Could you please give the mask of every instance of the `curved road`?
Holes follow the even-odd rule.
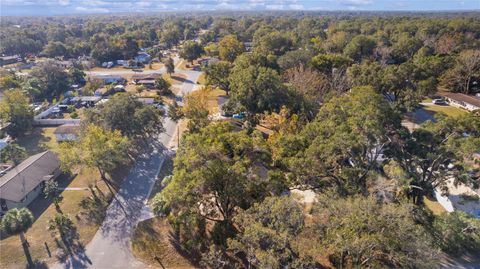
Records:
[[[81,253],[77,253],[64,262],[55,264],[51,268],[61,269],[62,268],[95,268],[99,269],[122,268],[147,268],[148,266],[136,260],[131,253],[130,240],[134,228],[139,221],[152,217],[153,215],[150,209],[146,204],[156,178],[162,166],[166,156],[172,153],[167,149],[174,134],[176,127],[176,123],[165,117],[164,123],[165,133],[162,133],[154,146],[155,150],[138,158],[135,164],[129,172],[119,191],[107,209],[105,220],[95,235],[91,242],[87,244],[85,251]],[[200,75],[200,71],[183,70],[179,70],[175,73],[181,73],[187,76],[181,87],[181,94],[185,94],[197,89],[196,83]],[[162,70],[154,70],[158,72]]]

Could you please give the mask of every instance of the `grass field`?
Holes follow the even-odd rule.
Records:
[[[424,106],[424,108],[427,112],[434,113],[443,113],[447,115],[447,116],[456,117],[464,115],[466,115],[468,112],[462,109],[455,107],[447,105],[430,105],[428,106]]]
[[[429,105],[424,105],[422,106],[427,112],[435,114],[436,113],[443,113],[449,116],[455,117],[464,115],[468,113],[467,111],[453,106],[447,105],[437,105],[432,103],[432,99],[430,98],[426,98],[421,102]]]

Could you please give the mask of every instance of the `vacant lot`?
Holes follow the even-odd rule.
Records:
[[[167,220],[163,218],[157,217],[139,223],[132,238],[132,249],[135,256],[144,262],[158,268],[174,268],[179,269],[196,268],[188,259],[188,254],[182,252],[173,233],[172,229]]]

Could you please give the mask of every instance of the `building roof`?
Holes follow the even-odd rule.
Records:
[[[141,80],[152,79],[156,79],[156,78],[161,76],[161,74],[157,73],[153,73],[151,74],[135,74],[131,76],[132,80]]]
[[[98,96],[77,96],[72,98],[71,97],[70,101],[75,102],[97,102],[102,98]]]
[[[152,104],[156,101],[155,100],[154,98],[145,97],[144,97],[137,98],[138,101],[143,103],[146,104]]]
[[[60,168],[60,162],[56,154],[50,151],[44,151],[46,152],[39,153],[30,157],[12,169],[7,172],[4,176],[0,177],[0,198],[3,199],[15,202],[21,202],[23,198],[42,182],[51,178],[56,169]]]
[[[65,124],[56,128],[56,129],[54,132],[54,134],[62,135],[67,134],[77,134],[79,131],[80,127],[79,125],[69,124]]]
[[[0,60],[6,61],[9,60],[15,59],[15,60],[21,57],[18,55],[13,55],[11,56],[0,56]]]
[[[95,79],[111,79],[120,80],[124,80],[124,78],[122,76],[118,75],[102,74],[96,74],[88,76]]]
[[[137,84],[155,84],[155,81],[153,80],[147,79],[143,79],[138,81],[137,80]]]
[[[470,95],[463,94],[459,93],[446,93],[442,95],[444,96],[455,101],[459,101],[470,104],[477,107],[480,107],[480,98]]]

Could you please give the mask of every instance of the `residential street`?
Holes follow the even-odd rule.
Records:
[[[146,154],[139,159],[131,169],[117,194],[107,210],[106,217],[102,225],[90,243],[87,244],[85,253],[77,254],[69,259],[66,263],[53,265],[52,268],[96,268],[100,269],[113,268],[146,268],[148,266],[136,260],[131,253],[130,244],[130,237],[137,223],[142,220],[147,219],[153,216],[150,209],[146,204],[148,197],[167,154],[170,154],[167,148],[169,145],[176,128],[176,123],[167,118],[164,122],[165,133],[161,133],[153,152]],[[200,74],[198,71],[180,71],[187,75],[187,79],[183,82],[181,93],[187,93],[196,89],[196,82]]]

